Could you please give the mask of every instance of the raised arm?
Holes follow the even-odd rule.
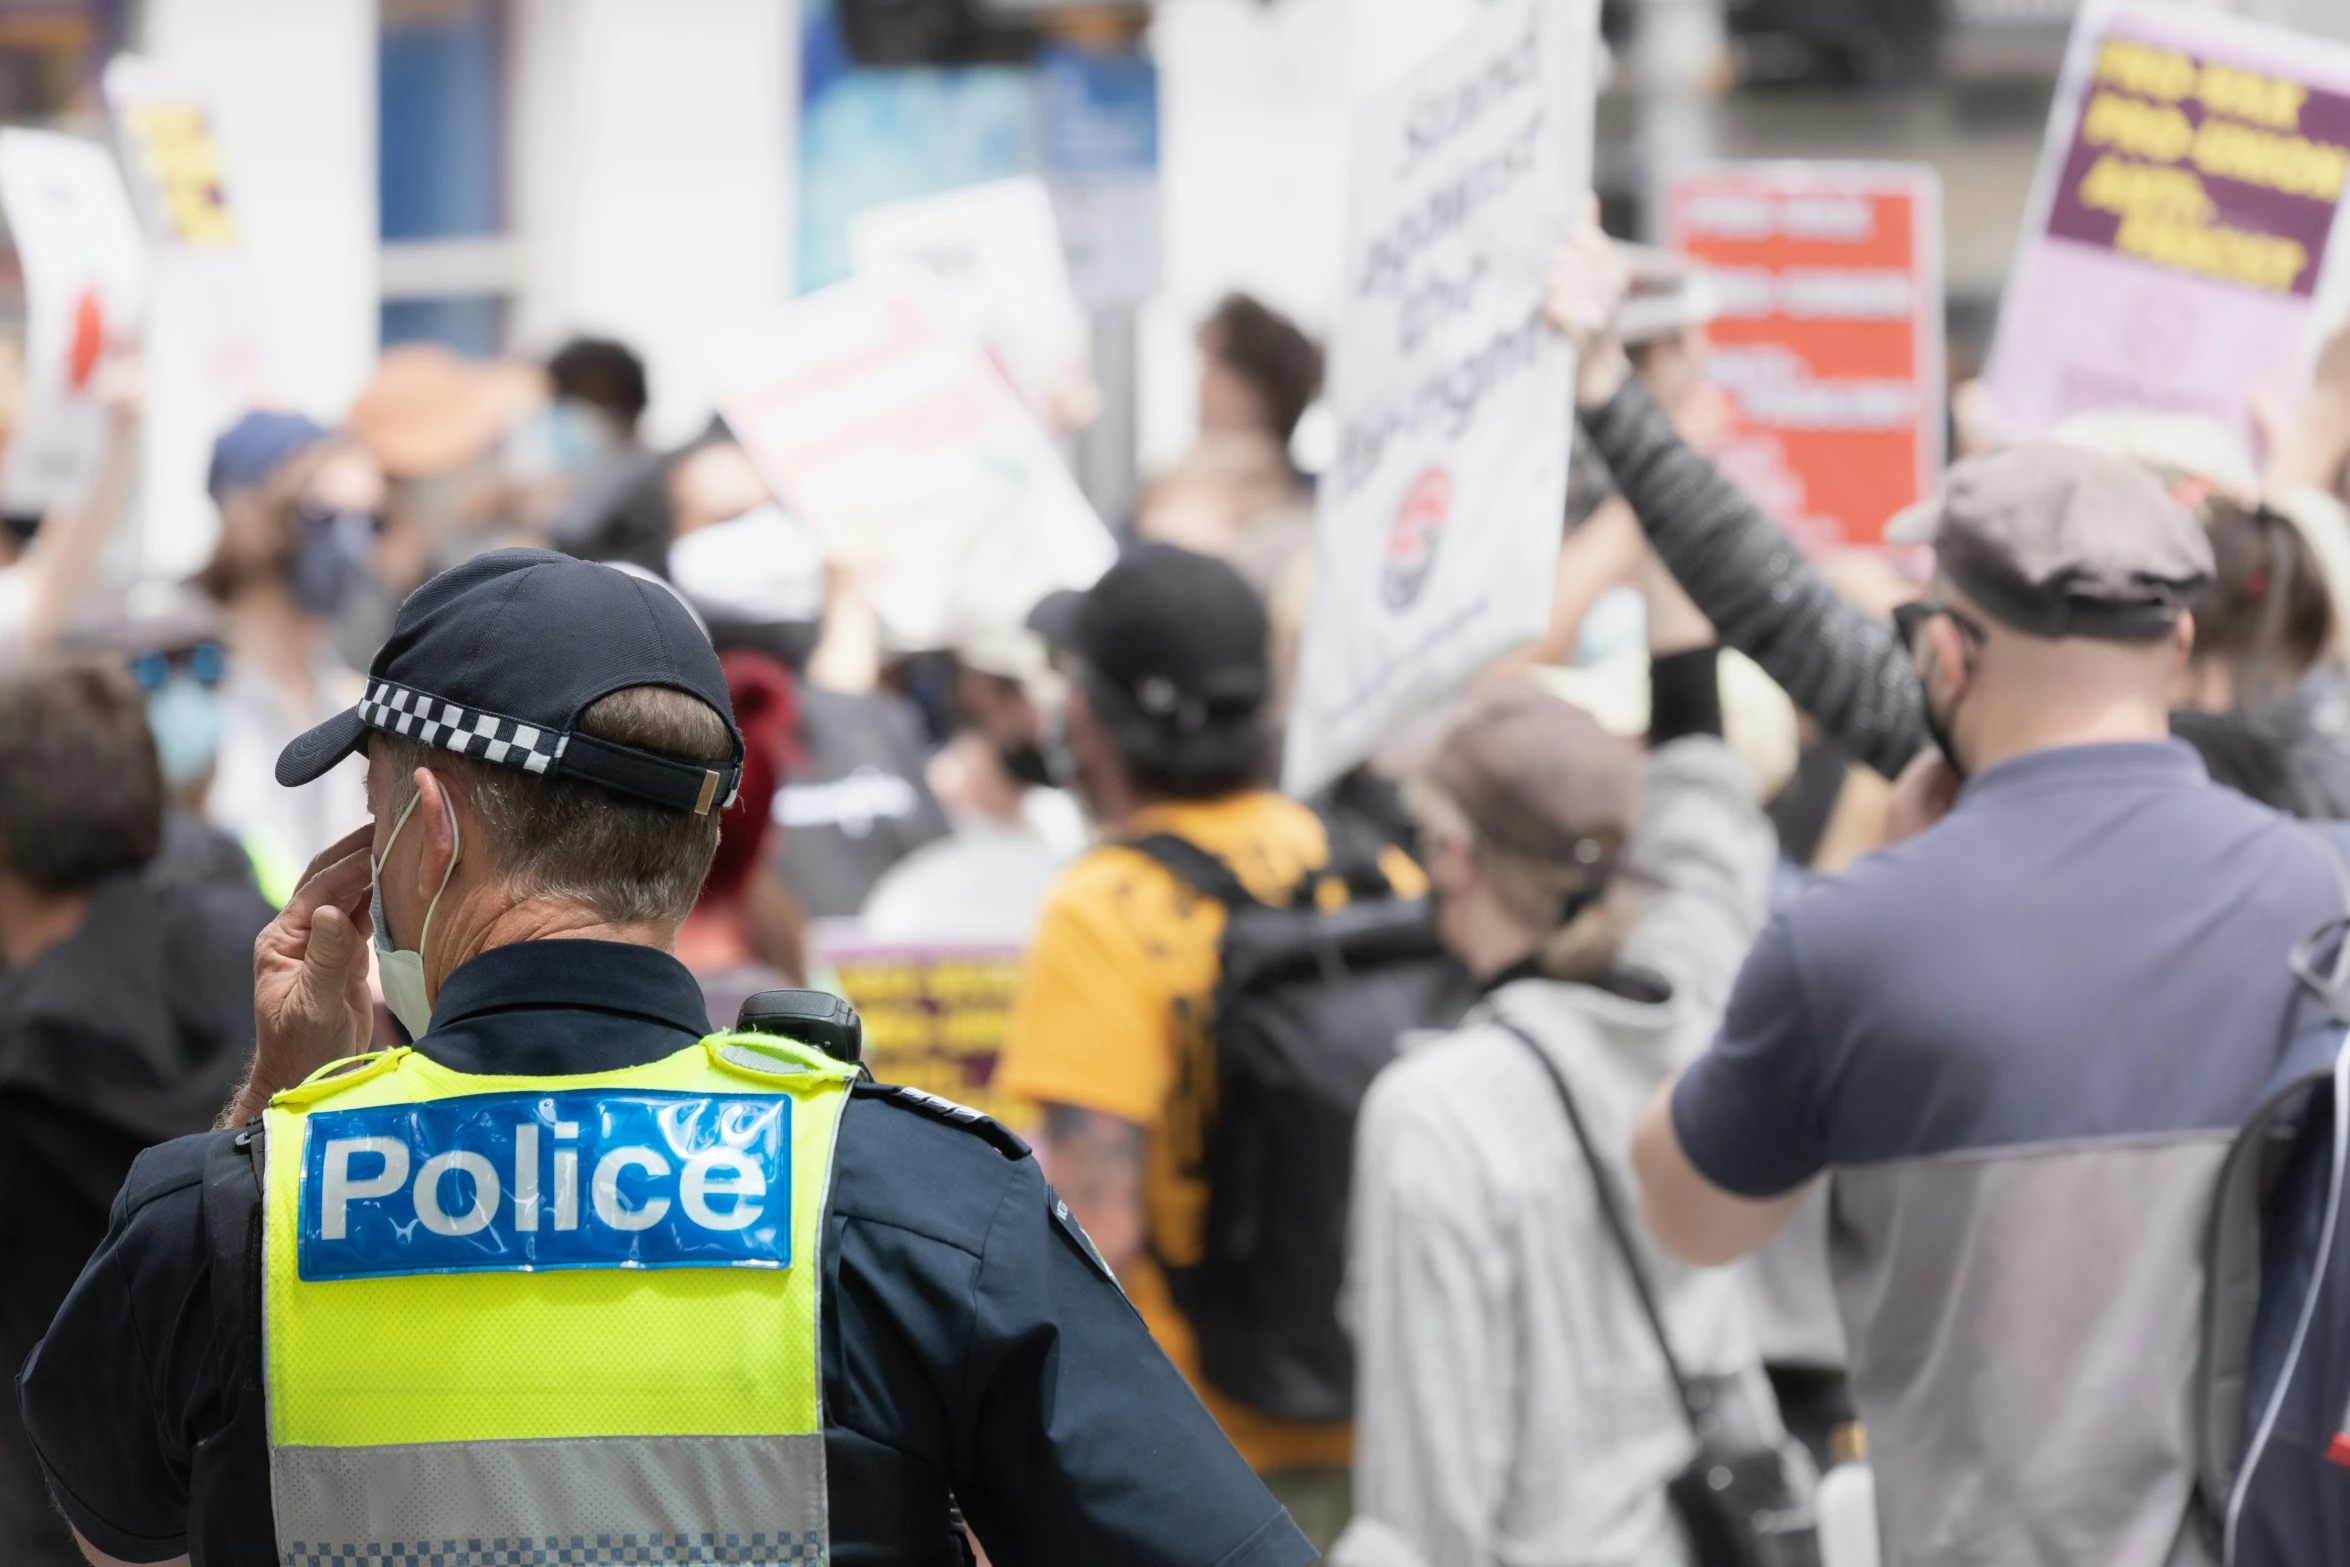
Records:
[[[107,425],[100,465],[85,495],[50,510],[28,548],[21,566],[32,582],[23,634],[28,648],[46,647],[58,638],[75,609],[99,580],[101,556],[128,503],[136,469],[142,383],[136,354],[116,353],[99,370],[99,392],[105,403]]]
[[[1583,425],[1665,565],[1717,629],[1723,642],[1750,656],[1845,749],[1891,779],[1929,742],[1918,681],[1890,626],[1841,598],[1786,534],[1681,438],[1635,377],[1611,327],[1627,275],[1613,243],[1593,222],[1563,244],[1552,260],[1546,291],[1545,318],[1577,345],[1580,365],[1576,402]]]
[[[1631,847],[1632,864],[1651,888],[1622,953],[1627,962],[1668,979],[1678,993],[1708,1013],[1719,1012],[1745,954],[1766,916],[1776,837],[1760,807],[1752,773],[1724,742],[1717,673],[1720,651],[1711,626],[1651,553],[1636,574],[1648,608],[1651,692],[1650,757],[1642,818]]]

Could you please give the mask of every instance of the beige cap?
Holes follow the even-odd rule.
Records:
[[[1634,746],[1606,731],[1589,713],[1538,688],[1512,685],[1471,696],[1451,724],[1426,771],[1427,779],[1462,812],[1480,838],[1505,851],[1560,865],[1601,863],[1631,834],[1641,805],[1642,766]]]
[[[2073,416],[2057,427],[2053,438],[2060,443],[2138,462],[2163,475],[2199,480],[2249,505],[2258,499],[2261,486],[2252,458],[2237,438],[2209,417],[2133,410],[2111,410]]]
[[[2000,622],[2038,637],[2146,641],[2162,639],[2213,572],[2212,550],[2202,529],[2150,471],[2134,462],[2050,441],[2012,446],[1965,460],[1949,470],[1942,493],[1897,515],[1885,530],[1889,543],[1932,543],[1940,571]]]
[[[486,454],[527,415],[549,400],[548,378],[538,367],[512,361],[468,359],[438,344],[407,343],[384,350],[374,374],[349,411],[348,425],[393,478],[421,477],[453,471]]]

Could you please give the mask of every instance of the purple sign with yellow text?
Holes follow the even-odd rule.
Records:
[[[2346,242],[2336,233],[2350,164],[2350,50],[2216,13],[2164,5],[2112,3],[2083,8],[2058,90],[2038,191],[2005,302],[1986,380],[1999,424],[2011,437],[2044,433],[2075,414],[2119,408],[2202,414],[2246,436],[2255,392],[2289,403],[2305,378],[2322,320],[2339,312]]]

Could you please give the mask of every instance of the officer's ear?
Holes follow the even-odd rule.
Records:
[[[415,815],[422,834],[419,867],[419,882],[428,889],[439,888],[459,854],[462,836],[455,813],[462,808],[459,792],[443,776],[428,767],[415,768],[411,778],[419,794]]]

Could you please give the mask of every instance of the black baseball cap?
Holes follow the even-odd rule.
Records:
[[[1079,660],[1090,683],[1109,690],[1154,724],[1184,732],[1229,720],[1254,720],[1270,694],[1269,627],[1264,606],[1246,580],[1226,561],[1163,544],[1144,544],[1129,551],[1088,590],[1055,592],[1036,606],[1026,624],[1050,646]]]
[[[307,783],[362,749],[371,728],[534,774],[575,777],[680,811],[703,815],[732,801],[744,753],[717,655],[685,606],[666,586],[606,566],[539,549],[511,548],[485,554],[429,580],[405,601],[390,637],[371,663],[364,699],[286,745],[274,772],[282,787]],[[722,715],[732,737],[732,755],[721,767],[618,744],[577,732],[579,714],[606,695],[643,684],[672,687],[699,699]]]

